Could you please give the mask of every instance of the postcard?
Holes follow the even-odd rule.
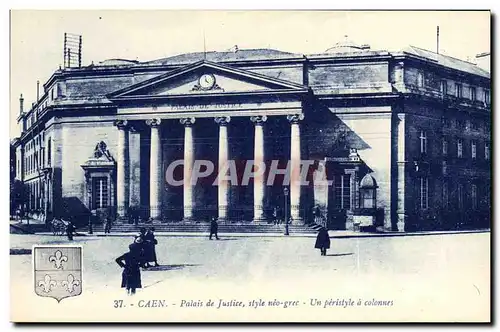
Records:
[[[219,322],[491,322],[491,128],[490,11],[253,11],[11,10],[10,205],[10,302],[12,322]]]

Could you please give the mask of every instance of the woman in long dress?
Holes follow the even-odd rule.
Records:
[[[328,232],[326,228],[322,226],[318,233],[315,245],[315,248],[320,249],[321,253],[322,256],[326,256],[326,252],[330,247],[330,240]]]
[[[159,266],[159,265],[157,261],[157,257],[155,247],[158,243],[156,239],[154,233],[155,229],[156,228],[152,227],[145,233],[144,240],[145,238],[145,255],[147,263],[149,266],[149,262],[154,262],[155,266]]]

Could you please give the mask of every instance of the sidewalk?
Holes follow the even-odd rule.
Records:
[[[346,231],[328,231],[331,238],[353,238],[376,237],[418,236],[458,234],[481,233],[489,233],[491,229],[482,229],[478,230],[468,230],[446,231],[441,231],[413,232],[409,233],[403,232],[393,232],[377,233]],[[219,233],[219,237],[229,238],[230,237],[285,237],[284,233]],[[206,232],[155,232],[155,236],[160,237],[208,237],[210,233]],[[79,235],[90,237],[133,237],[138,233],[132,232],[120,232],[105,234],[102,232],[95,232],[91,235],[82,232],[78,232]],[[290,233],[289,237],[316,237],[317,233]],[[45,232],[43,233],[36,233],[40,235],[53,235],[49,232]]]
[[[42,221],[37,219],[29,219],[29,223],[26,218],[22,220],[10,219],[10,224],[13,225],[21,225],[19,224],[28,225],[44,225],[46,221]]]

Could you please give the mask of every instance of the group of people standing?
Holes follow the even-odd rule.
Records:
[[[141,268],[146,269],[152,267],[149,263],[154,263],[154,266],[158,266],[156,251],[155,247],[158,243],[154,234],[155,229],[152,227],[147,230],[145,227],[141,227],[138,235],[134,237],[134,242],[129,245],[129,251],[116,259],[116,263],[123,269],[121,287],[126,288],[129,295],[135,294],[137,288],[142,288],[141,275]],[[330,238],[326,227],[321,227],[318,233],[315,244],[315,248],[320,249],[321,256],[326,256],[326,252],[330,247]],[[213,235],[218,241],[218,224],[216,218],[212,218],[210,228],[210,234],[209,239],[211,240]]]
[[[129,251],[119,257],[115,260],[119,266],[123,268],[121,287],[126,288],[129,295],[135,294],[137,288],[142,288],[141,275],[140,267],[146,269],[152,267],[149,263],[154,263],[154,266],[159,266],[157,259],[156,250],[155,246],[158,244],[154,234],[155,229],[152,227],[147,230],[142,226],[139,233],[135,238],[133,243],[129,245]]]

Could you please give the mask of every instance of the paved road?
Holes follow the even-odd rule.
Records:
[[[127,320],[133,317],[150,320],[158,318],[169,321],[196,320],[271,320],[276,321],[305,320],[309,321],[382,320],[414,320],[416,315],[433,321],[442,319],[465,320],[475,317],[489,317],[490,233],[406,237],[379,237],[335,239],[326,257],[322,257],[314,247],[314,238],[252,237],[228,237],[218,241],[197,237],[160,237],[157,252],[161,267],[142,272],[144,288],[130,300],[119,287],[121,270],[113,260],[125,251],[132,238],[124,237],[76,238],[75,244],[83,245],[84,261],[84,294],[78,297],[63,300],[59,306],[55,300],[38,297],[32,293],[31,255],[11,255],[11,273],[13,294],[12,305],[17,315],[44,315],[82,319]],[[216,300],[241,300],[247,304],[246,308],[207,309],[199,308],[179,308],[182,301],[215,299]],[[169,308],[141,309],[126,308],[112,309],[115,298],[128,301],[162,299],[171,304]],[[62,238],[31,235],[11,235],[11,247],[30,247],[35,243],[67,242]],[[299,301],[297,307],[284,309],[266,308],[250,309],[247,302],[254,299],[275,300]],[[342,298],[369,303],[362,309],[324,306],[325,300]],[[382,307],[371,307],[369,301],[392,301],[392,305]],[[80,314],[84,308],[92,309],[87,316]],[[27,299],[31,302],[29,307],[20,303]],[[319,306],[313,306],[315,299],[323,303]],[[169,314],[160,314],[160,310],[167,310]]]

